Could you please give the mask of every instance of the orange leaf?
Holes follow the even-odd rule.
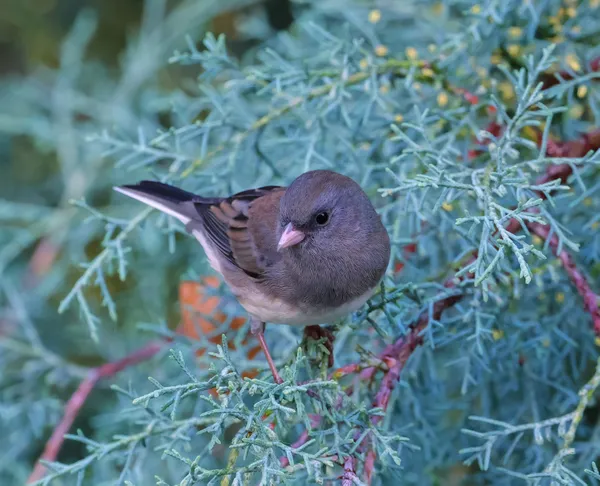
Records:
[[[208,334],[214,331],[217,327],[211,320],[219,324],[224,324],[227,315],[217,310],[219,302],[218,296],[205,296],[205,287],[215,288],[219,285],[216,277],[206,277],[202,283],[193,281],[185,281],[180,283],[179,290],[180,305],[182,318],[182,333],[190,338],[197,339],[199,330],[204,333]],[[237,330],[245,323],[246,319],[241,317],[234,317],[231,322],[230,330]],[[219,343],[221,339],[218,335],[208,339],[213,343]],[[212,316],[210,321],[203,316]]]
[[[180,333],[192,339],[199,339],[199,332],[204,334],[216,334],[207,340],[216,345],[221,342],[221,335],[214,333],[216,329],[226,321],[227,317],[223,312],[217,310],[220,300],[217,296],[206,295],[206,287],[217,288],[219,280],[213,276],[204,278],[202,282],[190,281],[182,281],[179,286],[179,295],[181,315],[181,325],[179,329]],[[246,321],[245,316],[236,316],[231,321],[229,328],[224,333],[229,337],[243,326]],[[260,350],[260,346],[256,345],[248,350],[247,355],[248,359],[254,359]],[[242,372],[242,376],[253,377],[257,375],[258,371],[253,369]],[[227,341],[229,349],[236,349],[231,338]],[[206,349],[199,349],[196,354],[200,357],[205,353]],[[247,343],[248,339],[244,339],[243,344]],[[213,388],[211,394],[215,393]]]

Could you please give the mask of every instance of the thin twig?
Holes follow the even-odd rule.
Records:
[[[154,356],[163,346],[164,342],[153,342],[117,361],[107,363],[91,370],[88,375],[82,382],[66,404],[62,419],[55,428],[32,472],[26,483],[31,484],[43,478],[47,471],[46,467],[41,461],[51,462],[55,461],[63,445],[64,437],[68,432],[83,405],[99,380],[113,376],[126,368],[147,360]]]
[[[279,108],[273,110],[258,119],[244,131],[238,134],[234,139],[234,144],[239,145],[250,136],[250,135],[263,128],[274,120],[283,116],[305,103],[314,99],[328,95],[331,91],[339,87],[340,84],[345,87],[349,87],[360,83],[368,79],[373,73],[368,70],[352,73],[347,78],[334,81],[312,89],[303,97],[301,96],[293,98],[286,104]],[[374,68],[377,74],[393,73],[397,75],[405,75],[412,68],[425,66],[424,61],[411,61],[395,59],[390,59]],[[182,179],[187,177],[202,164],[207,159],[211,159],[231,146],[229,143],[220,145],[207,154],[203,159],[198,159],[182,172],[181,177]]]
[[[564,458],[570,455],[576,454],[572,446],[578,428],[584,416],[584,412],[589,405],[597,389],[600,385],[600,358],[598,358],[596,365],[595,372],[588,382],[579,390],[578,395],[580,398],[577,406],[574,412],[572,412],[572,419],[569,428],[563,437],[564,441],[558,452],[553,459],[545,469],[545,473],[550,472],[557,467],[561,467]]]
[[[573,419],[567,432],[564,437],[564,443],[561,449],[565,450],[570,448],[574,440],[577,429],[583,417],[584,412],[591,400],[596,390],[600,385],[600,357],[597,361],[595,372],[588,382],[581,388],[578,394],[580,398],[580,400],[575,410]]]

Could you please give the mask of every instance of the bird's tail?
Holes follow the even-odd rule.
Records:
[[[114,189],[119,192],[144,203],[176,218],[185,224],[198,217],[198,213],[194,205],[194,199],[201,203],[201,198],[192,193],[164,183],[153,181],[141,181],[140,183],[131,185],[115,186]]]

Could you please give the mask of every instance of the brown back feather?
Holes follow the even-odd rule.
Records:
[[[260,188],[244,191],[222,200],[215,204],[196,203],[198,211],[202,217],[204,232],[219,251],[231,262],[253,278],[259,279],[268,265],[274,262],[280,256],[277,254],[275,237],[279,213],[279,202],[286,188],[277,186],[266,186]]]

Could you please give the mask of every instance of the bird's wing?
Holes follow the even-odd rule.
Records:
[[[221,253],[227,260],[253,278],[260,278],[266,267],[279,257],[276,250],[276,233],[280,199],[286,188],[279,186],[265,186],[258,188],[244,191],[218,201],[207,203],[203,201],[193,202],[201,217],[201,221],[191,220],[186,226],[189,232],[201,231],[206,237],[211,245]]]
[[[266,186],[241,192],[226,198],[205,198],[164,183],[153,181],[142,181],[138,184],[115,187],[115,190],[147,204],[178,219],[186,225],[186,229],[198,239],[203,246],[213,267],[220,271],[223,258],[252,277],[259,278],[267,267],[279,257],[276,248],[276,235],[280,199],[286,187],[276,186]]]

